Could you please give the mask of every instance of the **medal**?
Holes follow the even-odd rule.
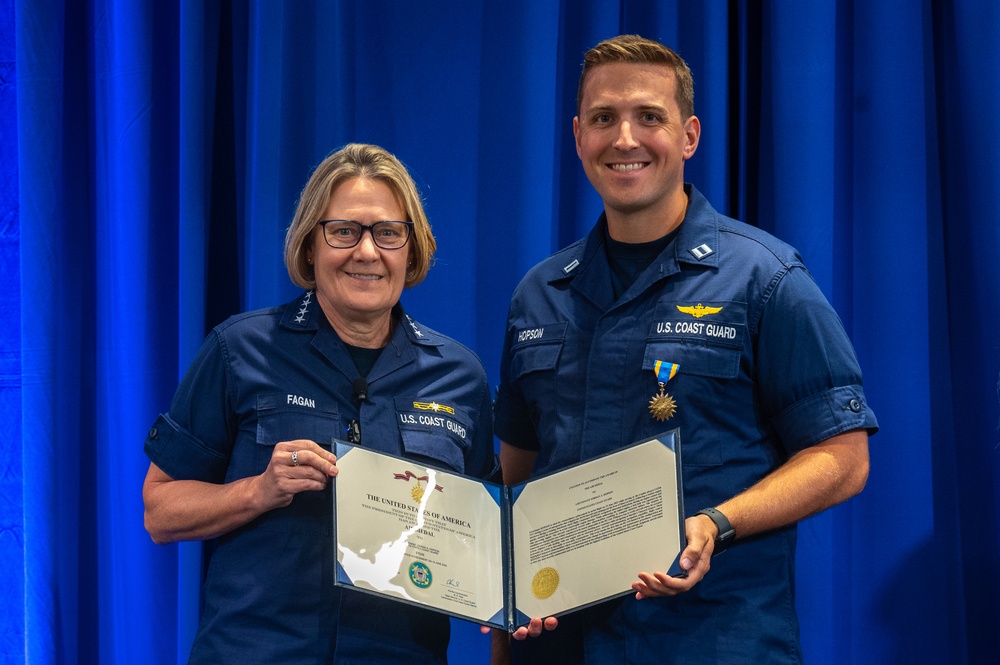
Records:
[[[669,420],[675,413],[677,408],[675,400],[665,392],[665,384],[676,375],[680,365],[658,360],[654,363],[654,369],[658,382],[659,392],[652,397],[649,403],[649,411],[654,418],[659,421]]]
[[[659,421],[667,420],[673,416],[676,410],[676,401],[669,395],[664,392],[665,383],[659,382],[659,393],[653,396],[649,403],[649,409],[651,414]]]

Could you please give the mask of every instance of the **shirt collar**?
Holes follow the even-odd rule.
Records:
[[[281,320],[281,326],[292,330],[318,330],[322,312],[313,290],[305,292],[297,299],[286,306],[285,312]]]
[[[681,263],[706,267],[717,267],[719,263],[720,216],[703,195],[693,185],[685,184],[685,190],[689,198],[688,208],[675,240],[652,263],[639,281],[656,281],[679,271]],[[607,225],[606,216],[603,212],[597,222],[587,236],[556,255],[549,267],[548,284],[554,284],[570,280],[574,289],[603,309],[609,309],[614,301],[611,284],[607,276],[609,269],[604,248]],[[658,266],[657,273],[652,273],[654,266]]]

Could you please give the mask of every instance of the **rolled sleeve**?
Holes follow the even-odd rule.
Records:
[[[159,416],[148,432],[143,449],[153,463],[174,479],[199,480],[218,483],[225,481],[235,435],[232,414],[227,393],[228,385],[225,352],[214,330],[206,339],[177,389],[168,413]]]
[[[851,430],[866,429],[871,435],[879,428],[873,412],[869,408],[862,388],[858,384],[833,389],[796,402],[771,421],[787,450],[792,453],[802,450],[832,437]]]
[[[174,479],[198,480],[218,483],[225,478],[229,457],[206,446],[190,433],[183,429],[166,414],[161,414],[148,432],[144,446],[145,453],[154,464]]]
[[[758,350],[759,368],[759,387],[762,405],[785,450],[789,455],[834,436],[855,429],[866,429],[872,435],[879,427],[865,397],[862,374],[853,347],[840,319],[805,268],[796,267],[784,274],[766,304],[761,322]]]

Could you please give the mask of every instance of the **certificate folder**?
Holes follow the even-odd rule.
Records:
[[[638,573],[664,570],[678,575],[677,557],[685,544],[679,434],[676,429],[586,462],[510,487],[475,479],[406,459],[335,441],[339,472],[333,482],[334,536],[337,560],[336,584],[436,610],[470,621],[511,631],[533,618],[561,615],[632,591]]]

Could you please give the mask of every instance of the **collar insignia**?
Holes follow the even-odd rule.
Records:
[[[408,314],[404,314],[408,322],[414,333],[417,338],[423,338],[423,332],[418,328],[416,324],[413,320]]]
[[[688,250],[690,254],[691,254],[699,261],[709,256],[715,251],[706,244],[703,244]]]
[[[312,303],[313,291],[307,291],[301,303],[300,303],[298,311],[293,321],[298,324],[304,324],[309,314],[309,310]]]

